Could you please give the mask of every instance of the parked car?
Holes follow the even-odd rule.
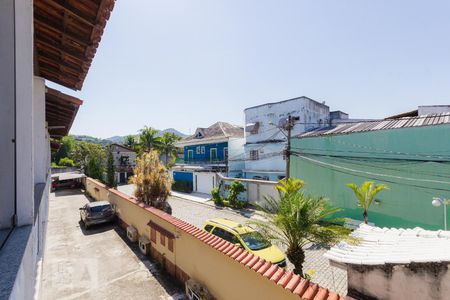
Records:
[[[57,177],[53,177],[52,180],[52,186],[51,184],[52,191],[63,189],[70,189],[81,188],[82,185],[81,180],[82,179],[77,178],[73,179],[59,180],[59,178]]]
[[[92,225],[110,222],[115,221],[116,218],[114,206],[107,201],[97,201],[95,202],[89,202],[84,206],[80,208],[80,218],[84,225],[86,229]]]
[[[222,218],[215,219],[210,219],[205,221],[204,230],[241,247],[247,251],[256,255],[270,262],[278,265],[284,269],[286,266],[286,259],[284,254],[277,246],[273,245],[258,232],[249,226],[245,226],[231,220]]]

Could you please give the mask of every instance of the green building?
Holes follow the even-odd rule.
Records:
[[[369,222],[381,227],[422,227],[428,229],[444,229],[444,207],[435,207],[431,204],[433,197],[450,198],[450,114],[432,115],[371,122],[341,124],[330,128],[308,132],[292,139],[291,176],[305,181],[305,191],[315,195],[322,195],[330,199],[332,204],[343,209],[341,216],[362,221],[362,210],[358,206],[352,190],[345,185],[350,182],[358,184],[368,180],[387,185],[389,189],[379,193],[377,203],[373,203],[369,211]]]

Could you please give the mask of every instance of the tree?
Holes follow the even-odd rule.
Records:
[[[143,153],[140,158],[136,159],[135,175],[130,180],[130,182],[136,185],[134,193],[137,199],[151,206],[153,206],[166,211],[166,212],[171,213],[171,209],[166,200],[170,194],[171,180],[170,176],[167,170],[160,160],[158,152],[154,150],[152,151]]]
[[[294,273],[303,276],[303,265],[305,258],[305,253],[303,247],[310,243],[326,245],[331,245],[343,240],[350,240],[349,234],[351,230],[336,224],[344,220],[332,217],[341,209],[331,207],[326,199],[322,197],[316,197],[306,194],[300,190],[303,184],[300,180],[290,179],[288,181],[280,182],[277,187],[280,193],[280,199],[266,196],[267,206],[262,208],[266,213],[268,220],[263,222],[261,221],[255,221],[251,222],[259,227],[261,233],[268,239],[282,243],[287,247],[286,254],[290,262],[294,264]]]
[[[388,189],[387,185],[378,185],[374,183],[376,182],[370,181],[366,181],[360,186],[355,185],[357,184],[352,183],[348,183],[347,186],[352,189],[358,201],[358,204],[362,207],[363,211],[364,223],[368,225],[368,211],[377,194],[383,190]]]
[[[59,166],[74,167],[75,165],[75,164],[72,159],[69,159],[68,157],[64,157],[60,159],[58,164]]]
[[[173,159],[173,158],[177,156],[178,149],[177,148],[175,144],[182,138],[173,133],[169,132],[165,132],[163,136],[160,139],[159,145],[159,149],[164,156],[164,162],[166,167],[168,167]]]
[[[129,135],[125,137],[123,144],[125,146],[136,151],[138,146],[136,141],[136,137],[132,135]]]
[[[61,159],[66,157],[71,158],[70,156],[71,154],[74,150],[76,146],[77,141],[72,137],[70,136],[65,136],[61,139],[61,143],[60,147],[57,152],[53,155],[52,159],[55,163],[59,163]]]
[[[117,183],[115,179],[115,174],[114,157],[112,152],[110,148],[108,152],[107,165],[107,173],[106,184],[110,187],[116,187],[117,185]]]
[[[86,175],[92,178],[97,179],[103,182],[106,162],[106,151],[102,146],[98,144],[88,143],[83,141],[77,143],[72,155],[75,162],[79,165]]]
[[[152,150],[158,149],[160,142],[160,137],[158,137],[158,132],[155,128],[145,126],[144,128],[140,130],[139,139],[140,144],[142,151],[146,152],[150,152]]]

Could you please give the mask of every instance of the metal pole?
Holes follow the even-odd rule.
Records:
[[[444,228],[447,232],[447,210],[446,206],[447,208],[447,204],[444,200],[443,206],[444,208]]]
[[[286,179],[287,181],[290,177],[290,165],[291,139],[292,120],[292,119],[291,115],[288,116],[287,129],[287,147],[285,155],[286,157]]]

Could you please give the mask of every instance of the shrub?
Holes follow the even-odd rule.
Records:
[[[181,192],[190,193],[193,191],[193,183],[189,181],[174,181],[172,185],[172,190]]]
[[[165,205],[166,200],[170,193],[171,179],[169,174],[164,166],[159,159],[159,154],[155,151],[145,152],[140,158],[136,160],[135,176],[130,179],[130,182],[136,184],[135,194],[136,198],[146,204],[157,207]]]
[[[241,208],[245,205],[242,201],[238,200],[238,197],[241,193],[246,191],[246,189],[243,184],[239,181],[235,180],[231,185],[229,190],[228,197],[230,204],[233,208]]]
[[[59,166],[72,167],[76,166],[75,165],[74,161],[73,160],[66,157],[59,159]]]
[[[212,198],[215,204],[216,205],[223,206],[224,204],[224,200],[220,195],[220,191],[218,187],[214,187],[211,192]]]

